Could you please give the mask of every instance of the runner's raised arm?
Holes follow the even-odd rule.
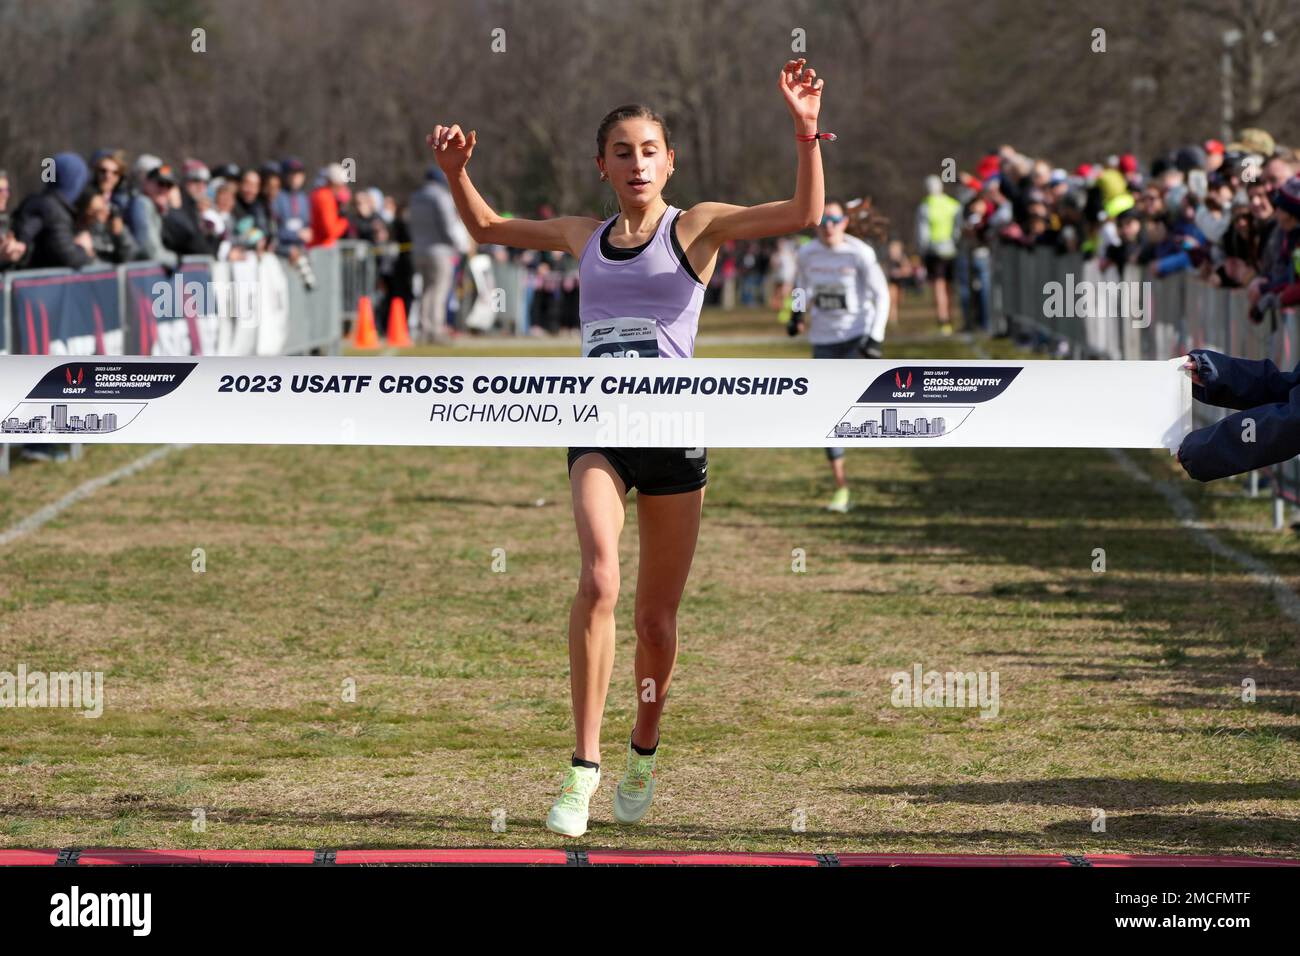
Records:
[[[470,180],[466,167],[476,143],[476,130],[471,130],[467,138],[458,123],[448,126],[439,124],[426,140],[435,153],[435,159],[447,178],[458,212],[468,231],[476,242],[505,245],[510,247],[568,252],[577,256],[593,230],[599,225],[599,221],[592,218],[572,216],[543,220],[531,220],[502,217],[484,200]]]
[[[771,202],[749,207],[716,202],[702,202],[692,207],[687,214],[691,220],[701,219],[699,235],[711,242],[719,243],[735,239],[753,239],[786,235],[817,225],[821,220],[825,198],[824,176],[818,138],[796,142],[798,161],[795,195],[791,199]],[[817,78],[816,71],[802,59],[787,61],[780,73],[779,86],[794,123],[795,137],[808,137],[816,134],[824,80]]]

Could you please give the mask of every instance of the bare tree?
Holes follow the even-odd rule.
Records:
[[[0,0],[0,160],[22,189],[38,188],[41,160],[64,148],[88,154],[99,146],[248,165],[294,152],[313,166],[353,158],[360,183],[405,194],[431,160],[422,137],[436,122],[466,123],[481,135],[472,170],[491,202],[529,216],[543,200],[560,212],[599,214],[612,211],[594,164],[596,126],[608,110],[641,101],[666,115],[679,153],[669,200],[683,206],[706,198],[750,204],[778,198],[793,190],[794,148],[775,86],[776,70],[791,56],[805,55],[828,81],[823,124],[840,138],[822,148],[831,195],[871,195],[882,214],[906,222],[927,176],[949,159],[965,170],[1003,141],[1064,167],[1139,146],[1142,161],[1218,133],[1223,33],[1237,29],[1241,37],[1231,51],[1237,126],[1263,125],[1282,143],[1297,143],[1300,119],[1290,107],[1300,90],[1300,5],[1291,0],[1095,0],[1091,3],[934,0],[667,0],[648,6],[613,0],[283,0]],[[1095,52],[1095,30],[1105,30],[1105,52]]]

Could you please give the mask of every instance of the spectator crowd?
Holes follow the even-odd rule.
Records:
[[[0,168],[0,269],[82,268],[151,259],[175,270],[184,255],[201,255],[234,262],[250,255],[277,254],[300,273],[308,288],[316,283],[305,250],[347,239],[363,240],[376,246],[378,287],[377,316],[387,316],[393,299],[401,298],[409,314],[419,278],[417,342],[442,342],[460,332],[455,326],[458,304],[472,293],[463,267],[469,253],[487,253],[494,261],[514,263],[525,271],[525,299],[530,328],[539,334],[578,334],[578,264],[570,254],[488,246],[477,250],[458,217],[443,175],[434,165],[405,204],[375,188],[354,188],[343,164],[321,167],[309,185],[307,166],[297,156],[242,166],[233,162],[212,166],[191,157],[175,167],[154,154],[140,154],[132,163],[120,149],[99,149],[87,161],[78,153],[62,152],[48,160],[41,187],[16,204],[11,201],[9,175]],[[709,305],[779,308],[793,278],[795,241],[784,239],[728,243],[722,250],[705,298]],[[552,218],[556,212],[545,203],[532,213],[537,218]]]
[[[429,198],[419,191],[405,207],[376,188],[353,189],[345,166],[334,163],[321,168],[309,185],[306,165],[296,156],[244,167],[232,162],[211,168],[199,159],[186,159],[178,169],[155,155],[142,154],[129,164],[123,150],[100,149],[87,160],[75,152],[61,152],[47,161],[42,171],[43,186],[13,205],[9,174],[0,168],[0,270],[88,267],[151,260],[175,270],[185,255],[208,256],[232,262],[254,255],[277,254],[298,272],[308,289],[317,285],[306,250],[331,246],[343,239],[361,239],[377,246],[381,309],[398,296],[411,304],[415,260],[409,222],[432,223],[439,217],[420,213]],[[449,243],[458,255],[468,251],[468,237],[441,228],[435,235],[414,235],[420,255],[436,243]]]
[[[1096,257],[1107,272],[1135,265],[1150,279],[1187,271],[1216,286],[1247,290],[1252,321],[1261,322],[1274,308],[1300,304],[1300,183],[1298,155],[1262,129],[1248,128],[1229,144],[1214,140],[1186,144],[1151,160],[1145,172],[1131,152],[1080,165],[1071,172],[1006,146],[981,158],[974,173],[962,174],[953,198],[960,219],[950,263],[967,328],[990,330],[990,244],[998,242]]]
[[[566,253],[474,246],[456,211],[444,178],[435,165],[404,204],[376,188],[354,188],[343,164],[320,167],[309,185],[305,162],[294,156],[259,164],[214,166],[190,157],[175,168],[156,155],[142,154],[129,163],[122,150],[101,148],[88,159],[67,151],[46,160],[42,187],[14,204],[9,176],[0,168],[0,270],[90,266],[152,260],[174,269],[185,255],[201,255],[229,261],[270,253],[282,256],[309,288],[316,284],[306,250],[349,238],[375,246],[379,316],[399,297],[410,313],[419,280],[417,342],[442,342],[457,334],[458,304],[473,293],[463,265],[473,251],[523,268],[529,328],[540,335],[578,333],[578,263]],[[997,242],[1095,257],[1108,269],[1136,265],[1153,278],[1188,271],[1215,285],[1248,290],[1252,319],[1261,320],[1273,307],[1300,304],[1300,161],[1264,130],[1251,128],[1227,145],[1215,140],[1188,144],[1152,159],[1144,173],[1131,152],[1065,169],[1005,146],[984,156],[948,196],[938,177],[930,177],[918,218],[917,255],[908,255],[901,239],[893,238],[882,258],[895,294],[933,278],[946,328],[948,283],[952,283],[967,328],[990,331],[991,245]],[[706,304],[779,310],[790,291],[799,236],[725,243],[706,291]],[[545,219],[557,214],[545,203],[532,216]]]

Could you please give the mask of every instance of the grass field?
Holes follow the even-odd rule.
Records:
[[[1202,547],[1158,493],[1102,450],[897,449],[849,452],[857,509],[845,516],[819,510],[831,490],[823,454],[812,450],[713,450],[699,550],[681,613],[681,659],[665,721],[656,804],[642,826],[619,827],[609,809],[633,712],[631,602],[638,542],[634,519],[624,531],[618,650],[605,730],[603,779],[583,846],[888,852],[1162,852],[1300,855],[1300,636],[1266,587]],[[98,720],[53,709],[0,709],[0,846],[340,847],[561,845],[542,825],[571,750],[565,624],[578,566],[562,449],[198,446],[180,451],[74,505],[45,526],[0,548],[0,670],[104,670],[108,704]],[[1263,559],[1293,588],[1300,587],[1300,542],[1271,530],[1268,500],[1244,498],[1236,481],[1203,488],[1182,478],[1166,453],[1127,453],[1152,479],[1175,483],[1222,542]],[[103,445],[63,465],[19,463],[0,485],[0,532],[79,485],[151,450]],[[919,663],[926,669],[998,672],[1001,713],[892,707],[890,675]],[[700,348],[700,356],[806,356],[806,344],[751,339],[781,331],[769,315],[728,317],[724,330],[748,338]],[[970,342],[933,338],[926,309],[910,304],[887,358],[973,357]],[[1018,355],[1006,341],[975,343],[998,358]],[[1241,701],[1244,678],[1258,682],[1258,701]],[[806,552],[807,573],[792,573],[792,550]],[[1106,811],[1106,832],[1092,832],[1093,808]],[[1107,571],[1092,571],[1094,548],[1105,548]],[[506,549],[506,572],[491,570],[495,548]],[[192,571],[193,548],[205,549],[206,571]],[[575,354],[570,342],[527,354]],[[205,809],[206,830],[192,829],[195,808]],[[345,681],[356,681],[356,702],[342,700]]]

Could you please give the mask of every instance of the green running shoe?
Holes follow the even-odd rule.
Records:
[[[546,821],[546,827],[553,832],[570,837],[578,837],[587,832],[589,801],[599,785],[600,771],[596,769],[572,765],[566,774],[561,793],[552,807]]]
[[[623,823],[636,823],[643,817],[650,807],[655,786],[655,763],[658,752],[657,747],[655,754],[641,755],[634,750],[629,739],[627,769],[623,778],[617,786],[614,799],[614,815],[616,820]]]
[[[828,511],[844,513],[850,510],[850,495],[848,487],[841,487],[836,490],[830,502],[826,507]]]

